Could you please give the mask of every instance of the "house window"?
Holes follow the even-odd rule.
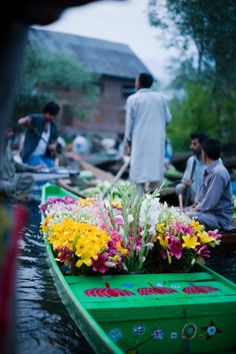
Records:
[[[133,86],[129,85],[123,85],[122,88],[122,97],[125,98],[126,98],[132,94],[135,93],[135,87],[132,85]]]

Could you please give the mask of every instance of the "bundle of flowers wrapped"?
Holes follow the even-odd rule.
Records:
[[[47,202],[40,206],[43,217],[41,225],[41,230],[52,247],[56,260],[61,263],[63,270],[72,274],[82,274],[116,272],[126,271],[133,272],[145,270],[149,272],[182,271],[189,271],[199,256],[203,259],[210,256],[210,248],[220,244],[220,236],[217,230],[207,232],[202,225],[188,217],[177,208],[169,206],[165,203],[160,203],[158,190],[151,194],[144,195],[142,199],[138,198],[134,187],[125,184],[118,187],[120,197],[117,201],[109,197],[105,202],[99,197],[81,199],[74,199],[70,197],[58,198],[49,198]]]

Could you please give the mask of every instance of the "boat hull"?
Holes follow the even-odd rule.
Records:
[[[48,257],[52,274],[59,293],[70,314],[86,338],[97,353],[124,353],[135,354],[177,353],[181,354],[186,353],[202,354],[209,353],[220,354],[234,352],[236,348],[235,323],[236,317],[236,285],[207,267],[198,264],[192,273],[146,274],[139,274],[84,276],[67,276],[63,275],[54,257],[50,246],[45,239]],[[60,197],[69,193],[61,189],[57,192],[58,185],[44,190],[43,200],[56,193]]]

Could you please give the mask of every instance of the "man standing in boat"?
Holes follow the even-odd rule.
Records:
[[[58,104],[52,101],[45,105],[43,110],[43,114],[31,114],[25,117],[19,119],[18,124],[22,126],[27,126],[27,129],[24,142],[23,148],[21,154],[22,161],[32,166],[41,165],[45,167],[50,168],[55,167],[55,163],[53,157],[52,159],[52,154],[56,152],[57,144],[58,132],[56,123],[54,121],[58,114],[59,114],[60,108]]]
[[[146,191],[147,183],[150,190],[154,190],[161,185],[164,175],[164,150],[166,134],[166,126],[171,121],[172,117],[168,107],[164,99],[159,93],[152,90],[153,78],[149,73],[140,73],[137,78],[135,85],[137,92],[128,97],[126,107],[126,116],[125,139],[127,145],[130,152],[130,181],[136,185],[139,198]]]

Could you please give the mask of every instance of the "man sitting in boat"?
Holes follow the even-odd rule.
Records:
[[[195,202],[195,197],[199,190],[201,183],[205,166],[202,160],[201,154],[202,150],[202,142],[208,137],[203,133],[197,132],[190,135],[191,142],[190,143],[190,150],[192,151],[193,155],[188,158],[185,171],[182,179],[180,183],[176,185],[175,190],[176,194],[178,195],[180,208],[183,209],[183,203],[185,207],[190,205]]]
[[[199,192],[197,195],[195,204],[191,206],[187,212],[189,216],[195,218],[208,229],[220,229],[230,231],[234,229],[232,222],[233,210],[233,198],[231,180],[228,172],[220,158],[221,149],[218,141],[214,139],[207,139],[203,141],[202,150],[202,159],[205,165],[206,165],[202,181]]]
[[[40,166],[31,166],[15,161],[12,155],[11,144],[11,139],[14,134],[13,128],[9,126],[6,133],[6,137],[3,149],[0,154],[0,196],[10,198],[8,197],[20,199],[26,194],[34,182],[34,180],[31,174],[26,172],[34,172],[42,167]]]

